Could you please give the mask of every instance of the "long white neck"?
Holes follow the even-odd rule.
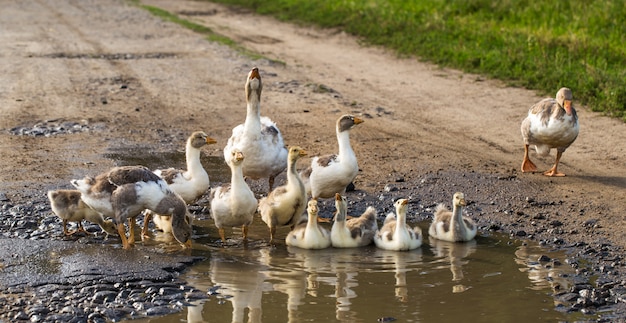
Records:
[[[454,202],[453,207],[453,214],[452,214],[450,226],[452,230],[454,236],[456,241],[459,238],[464,237],[466,234],[466,230],[465,226],[463,222],[462,207],[458,206]]]
[[[186,160],[187,170],[186,172],[190,174],[194,177],[205,175],[208,177],[200,161],[200,155],[201,153],[199,149],[193,147],[189,140],[186,145]]]
[[[235,191],[240,189],[244,186],[247,186],[244,179],[241,164],[237,165],[232,165],[231,168],[231,191]]]
[[[337,214],[335,218],[335,223],[341,227],[345,227],[346,225],[346,209],[342,207],[341,207],[337,209]]]
[[[399,207],[396,211],[396,234],[400,233],[398,232],[403,232],[400,230],[404,230],[404,226],[406,222],[406,212],[401,210]]]
[[[258,134],[261,132],[260,109],[260,96],[257,91],[251,91],[248,98],[247,103],[247,112],[246,119],[244,125],[245,132],[248,133]]]
[[[310,229],[317,229],[317,213],[312,212],[308,212],[308,217],[307,226],[306,224],[307,231]]]
[[[354,153],[350,143],[349,131],[345,131],[341,132],[337,132],[337,137],[339,148],[339,158],[341,162],[350,158],[351,159],[356,159]]]
[[[300,176],[298,175],[296,167],[297,159],[298,158],[291,158],[289,161],[287,168],[287,183],[290,187],[299,188],[301,192],[304,192],[305,188]]]

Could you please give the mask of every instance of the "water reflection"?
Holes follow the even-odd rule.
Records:
[[[445,267],[444,263],[449,263],[449,268],[452,273],[452,282],[459,282],[463,280],[464,276],[462,267],[470,261],[465,259],[476,251],[476,247],[477,243],[475,239],[467,242],[452,242],[439,240],[429,237],[429,242],[435,257],[440,258],[436,261],[442,263],[441,267]],[[459,293],[467,291],[471,287],[459,283],[453,286],[453,293]]]
[[[265,243],[266,232],[264,227],[258,226],[257,232],[251,231],[251,244],[224,248],[211,244],[212,239],[200,239],[194,243],[194,255],[205,255],[207,260],[191,268],[181,277],[200,290],[209,291],[209,298],[193,307],[188,307],[185,313],[131,322],[168,322],[177,321],[198,322],[374,322],[379,318],[390,317],[402,322],[475,321],[571,321],[575,316],[555,310],[549,281],[564,276],[557,272],[552,262],[546,263],[536,261],[543,254],[555,259],[564,255],[520,243],[498,235],[483,237],[468,243],[453,243],[431,240],[420,248],[409,252],[386,251],[373,247],[339,249],[307,250],[280,245],[272,247]]]

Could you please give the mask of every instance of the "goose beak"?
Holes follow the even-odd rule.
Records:
[[[466,206],[466,200],[463,198],[461,198],[459,202],[460,205],[462,206]]]
[[[359,124],[364,122],[364,120],[360,118],[356,117],[354,117],[354,124]]]
[[[335,194],[335,199],[336,201],[340,201],[341,199],[341,195],[338,193]]]
[[[307,154],[308,154],[306,150],[300,150],[299,155],[301,157],[307,156]]]
[[[188,241],[183,244],[181,245],[183,245],[183,249],[187,249],[192,247],[192,241],[190,238]]]
[[[259,71],[257,67],[254,67],[251,71],[249,75],[249,79],[255,79],[253,78],[260,79],[260,76]]]
[[[572,101],[570,100],[564,100],[564,108],[568,116],[572,114]]]
[[[214,144],[218,142],[214,139],[210,137],[206,137],[206,144]]]
[[[242,152],[237,151],[234,156],[235,160],[240,161],[244,159],[244,156]]]
[[[408,204],[408,200],[407,199],[403,199],[401,202],[401,206],[402,204],[403,206]]]

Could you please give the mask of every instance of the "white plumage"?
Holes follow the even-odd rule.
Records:
[[[301,176],[305,185],[307,192],[313,199],[334,197],[336,193],[344,194],[347,186],[353,181],[358,172],[358,165],[356,156],[351,146],[349,134],[351,129],[364,121],[360,118],[349,115],[343,115],[337,120],[336,127],[336,133],[338,142],[339,150],[338,154],[319,156],[312,159],[310,167],[301,172]]]
[[[213,188],[211,192],[211,214],[218,230],[222,242],[226,242],[224,228],[227,227],[236,227],[241,226],[243,231],[243,238],[247,239],[248,226],[252,223],[257,207],[257,200],[254,194],[244,180],[242,172],[242,165],[245,161],[245,157],[243,153],[237,150],[233,150],[227,162],[231,170],[231,183]]]
[[[306,194],[304,186],[296,170],[296,166],[297,160],[308,153],[300,147],[290,147],[288,156],[287,183],[271,191],[269,195],[260,200],[258,209],[262,219],[266,223],[270,229],[270,243],[274,242],[275,233],[278,226],[289,226],[293,227],[301,218],[306,208]]]
[[[477,225],[471,218],[463,215],[463,208],[466,204],[464,193],[458,192],[453,195],[453,209],[451,212],[443,203],[436,206],[434,213],[434,218],[429,228],[429,235],[436,239],[454,242],[461,242],[473,240],[477,233]]]
[[[243,153],[246,157],[242,167],[243,175],[250,179],[268,178],[270,192],[273,188],[274,178],[287,168],[287,151],[282,136],[276,124],[267,117],[261,117],[260,112],[260,103],[262,88],[262,83],[258,68],[254,67],[249,73],[246,82],[245,89],[247,104],[247,112],[245,122],[235,127],[224,149],[224,159],[230,158],[232,151],[237,150]]]
[[[557,93],[555,99],[550,98],[544,99],[534,105],[529,109],[527,117],[522,121],[521,128],[522,135],[524,142],[524,156],[521,168],[522,172],[534,172],[538,169],[535,164],[529,159],[529,146],[534,145],[538,154],[542,156],[546,156],[552,148],[556,148],[557,152],[553,167],[542,174],[549,176],[565,176],[564,173],[559,172],[557,168],[561,157],[563,153],[575,140],[579,133],[579,127],[577,115],[572,103],[573,97],[571,90],[567,88],[561,88]]]
[[[374,241],[377,247],[383,249],[400,251],[416,249],[422,245],[422,233],[420,227],[411,228],[406,222],[406,217],[408,204],[408,200],[404,199],[399,199],[394,204],[396,211],[396,216],[392,213],[388,214],[381,229],[375,234]]]
[[[356,218],[347,219],[347,202],[346,197],[337,193],[335,199],[336,213],[333,225],[331,229],[331,239],[333,247],[344,248],[348,248],[364,246],[371,244],[378,229],[376,217],[376,211],[374,207],[369,206],[363,214]]]
[[[307,209],[308,217],[306,223],[300,223],[287,235],[286,242],[287,245],[306,249],[323,249],[331,246],[331,241],[330,234],[328,230],[318,225],[317,219],[318,213],[317,200],[309,200]]]

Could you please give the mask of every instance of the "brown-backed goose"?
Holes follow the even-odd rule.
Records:
[[[210,182],[209,177],[200,160],[201,152],[200,150],[203,146],[216,143],[216,141],[200,130],[191,134],[186,143],[186,170],[172,168],[155,170],[154,173],[165,180],[171,189],[180,196],[187,204],[191,204],[205,194],[209,188]],[[169,216],[159,215],[147,210],[144,214],[144,226],[142,231],[142,235],[146,236],[150,219],[154,216],[154,222],[156,227],[165,232],[171,232],[171,220]]]
[[[534,145],[538,154],[542,156],[546,156],[552,148],[556,148],[557,152],[555,162],[552,168],[542,174],[549,176],[565,176],[565,174],[558,171],[557,168],[561,157],[563,153],[575,140],[579,133],[579,127],[577,115],[572,103],[573,97],[571,89],[563,87],[557,93],[555,99],[551,98],[544,99],[532,106],[529,110],[528,115],[523,121],[521,125],[521,130],[525,146],[523,162],[521,168],[522,172],[535,172],[537,169],[536,165],[529,159],[529,146]]]
[[[337,193],[335,197],[336,214],[331,231],[331,239],[333,247],[343,248],[347,248],[365,246],[371,244],[378,228],[375,208],[369,206],[363,214],[355,218],[347,219],[347,198]]]
[[[63,231],[65,235],[71,235],[78,232],[82,232],[89,233],[82,227],[82,221],[85,220],[98,224],[107,234],[116,235],[117,233],[115,226],[111,220],[105,220],[103,215],[86,205],[81,199],[81,193],[77,190],[50,190],[47,194],[52,210],[58,217],[62,219],[63,225]],[[68,222],[78,222],[78,229],[68,233],[67,226]]]
[[[175,239],[186,247],[190,247],[192,230],[189,221],[190,217],[186,204],[182,198],[170,189],[166,182],[144,166],[125,166],[123,167],[116,167],[107,172],[101,174],[94,178],[88,177],[70,182],[81,192],[81,198],[87,205],[106,216],[114,218],[124,249],[129,249],[134,243],[135,219],[143,210],[147,209],[159,214],[172,215],[172,232]],[[129,236],[127,240],[124,225],[127,219],[129,223]]]

